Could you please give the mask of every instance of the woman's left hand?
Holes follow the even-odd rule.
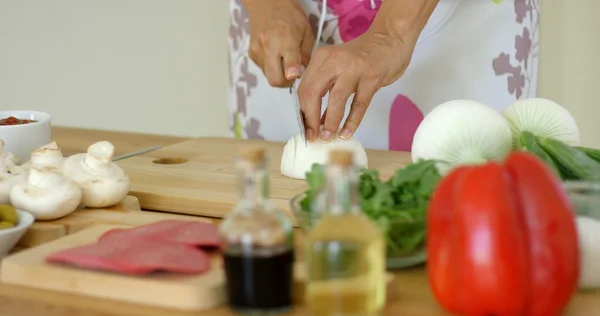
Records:
[[[338,130],[344,115],[347,99],[355,93],[350,110],[340,134],[341,138],[348,139],[354,134],[364,116],[373,96],[380,88],[391,84],[401,77],[409,64],[414,47],[411,43],[406,43],[398,37],[378,32],[368,32],[349,42],[327,47],[323,47],[317,50],[303,75],[298,91],[301,107],[304,113],[307,139],[312,141],[319,137],[320,124],[324,125],[319,138],[326,142],[332,141]],[[321,119],[321,107],[322,99],[329,90],[329,97],[326,111]]]

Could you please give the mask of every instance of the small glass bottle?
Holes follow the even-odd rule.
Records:
[[[272,207],[269,202],[267,162],[265,150],[259,147],[243,148],[236,163],[238,177],[239,199],[237,204],[226,217],[220,227],[226,279],[226,289],[230,307],[241,314],[258,315],[275,314],[289,310],[292,305],[293,273],[294,257],[293,227],[292,223],[285,213]]]
[[[363,316],[380,315],[385,305],[385,239],[380,229],[361,211],[358,192],[358,173],[353,164],[352,152],[341,150],[330,151],[329,163],[326,168],[327,180],[325,190],[325,208],[321,210],[320,218],[309,232],[307,240],[307,276],[306,301],[313,316]]]

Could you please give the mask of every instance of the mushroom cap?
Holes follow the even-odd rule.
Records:
[[[129,178],[123,169],[111,161],[105,163],[99,160],[97,165],[93,168],[86,164],[86,159],[88,154],[82,153],[68,157],[63,164],[63,173],[68,177],[74,180],[82,189],[82,204],[86,206],[95,208],[112,206],[118,203],[126,197],[129,192],[130,186]]]
[[[33,215],[38,220],[51,220],[63,217],[75,211],[80,204],[82,192],[78,185],[73,181],[58,174],[52,171],[31,169],[40,173],[30,173],[29,181],[35,183],[25,182],[17,184],[12,188],[10,195],[11,202],[15,208],[27,211]],[[51,173],[51,185],[42,185],[43,180],[42,178],[45,173]],[[57,177],[61,177],[62,181],[55,181]],[[31,179],[39,175],[39,179]],[[36,185],[36,182],[41,185]]]

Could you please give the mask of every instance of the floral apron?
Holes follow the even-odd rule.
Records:
[[[417,42],[411,63],[403,76],[393,84],[379,90],[374,97],[360,126],[354,135],[366,148],[410,151],[414,131],[425,115],[437,105],[452,99],[472,99],[501,110],[520,98],[536,96],[539,27],[539,0],[440,0]],[[271,87],[262,72],[247,56],[249,43],[248,20],[242,0],[230,0],[229,56],[230,66],[230,95],[231,131],[235,137],[284,141],[299,133],[292,99],[288,89]],[[331,45],[349,41],[364,33],[369,27],[381,5],[382,0],[328,0],[322,34],[319,45]],[[322,0],[297,0],[306,11],[315,36],[319,27]],[[327,95],[323,100],[323,109],[327,103]]]

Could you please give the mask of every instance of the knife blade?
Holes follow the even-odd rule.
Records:
[[[112,160],[113,162],[129,158],[137,156],[153,151],[160,149],[163,146],[154,146],[152,147],[146,148],[141,150],[129,153],[124,154],[113,158]]]
[[[297,114],[297,118],[300,130],[300,132],[305,144],[305,147],[307,147],[307,141],[305,133],[305,130],[304,115],[301,109],[298,96],[297,89],[297,80],[293,80],[291,84],[291,93],[295,103]]]
[[[296,79],[290,81],[289,91],[292,98],[294,102],[296,112],[297,120],[301,135],[304,141],[306,148],[307,146],[307,141],[305,133],[304,115],[301,109],[297,91],[298,80]],[[281,56],[281,67],[285,78],[285,73],[284,60]]]

